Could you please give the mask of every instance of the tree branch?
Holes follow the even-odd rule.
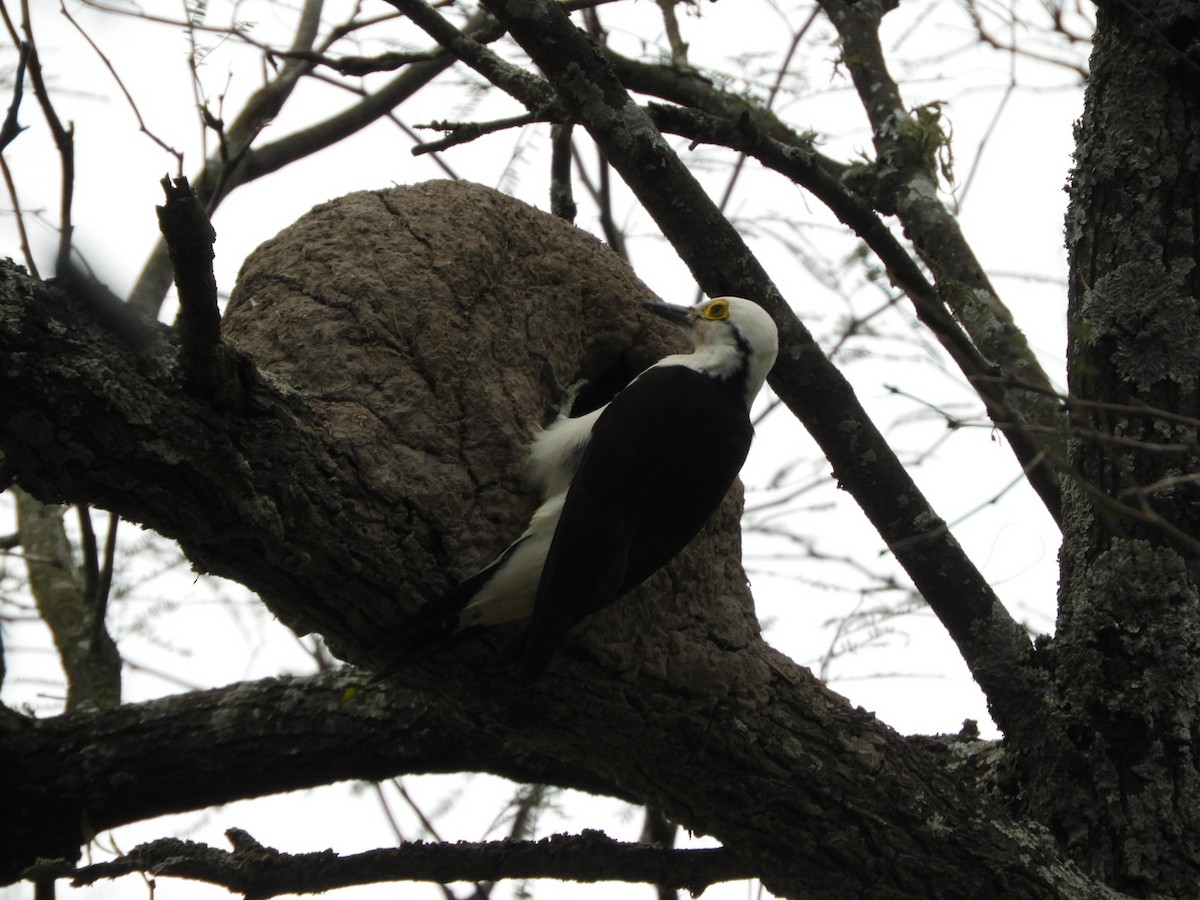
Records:
[[[441,122],[437,121],[422,125],[415,125],[416,128],[442,131],[446,135],[439,140],[421,143],[412,148],[413,156],[440,151],[475,140],[480,137],[510,128],[521,127],[542,119],[529,113],[516,116],[487,122]]]
[[[79,570],[64,525],[62,507],[42,503],[17,487],[14,491],[18,520],[18,534],[29,579],[29,586],[41,617],[51,632],[67,681],[66,707],[71,710],[106,709],[119,705],[121,696],[121,657],[96,606],[101,581],[98,554],[94,557],[97,567],[95,580]]]
[[[69,874],[75,887],[135,872],[186,878],[214,884],[259,900],[290,893],[307,894],[385,881],[428,881],[438,883],[543,878],[582,882],[616,881],[663,884],[685,889],[695,897],[714,883],[754,876],[751,870],[725,848],[680,851],[618,842],[590,829],[578,835],[561,834],[535,841],[499,841],[469,844],[409,842],[400,847],[340,856],[330,850],[290,855],[262,845],[237,828],[226,832],[235,848],[231,853],[188,841],[164,839],[141,845],[116,860],[82,867]]]
[[[215,232],[208,217],[185,178],[179,177],[172,181],[168,175],[160,181],[167,198],[165,205],[156,208],[161,231],[166,242],[173,267],[180,307],[176,323],[186,384],[190,388],[207,397],[219,408],[243,408],[247,400],[247,381],[253,377],[247,361],[240,358],[221,342],[221,326],[217,287],[213,270]]]
[[[45,83],[36,44],[34,40],[30,21],[27,16],[23,24],[26,38],[24,44],[28,49],[26,56],[28,71],[33,89],[49,128],[59,155],[61,175],[60,204],[60,235],[56,257],[55,273],[59,275],[65,275],[69,267],[73,236],[72,212],[75,172],[73,134],[71,128],[63,125],[56,112]]]
[[[555,94],[545,80],[506,61],[474,38],[460,31],[423,0],[386,0],[426,32],[432,38],[490,82],[518,100],[535,116],[544,117],[557,107]]]
[[[0,819],[0,884],[10,881],[39,856],[76,860],[86,826],[98,831],[158,816],[349,779],[379,780],[399,774],[480,771],[524,781],[537,781],[621,797],[622,791],[583,770],[540,754],[516,754],[506,751],[496,739],[426,695],[366,684],[365,677],[346,669],[304,678],[267,679],[214,690],[187,693],[104,711],[81,712],[45,719],[0,715],[0,804],[6,811]]]
[[[22,42],[19,47],[19,53],[17,66],[14,77],[13,99],[9,106],[2,125],[0,125],[0,153],[28,126],[21,126],[18,121],[19,110],[23,94],[25,73],[31,50],[31,45],[27,42]]]
[[[569,123],[552,126],[550,177],[550,201],[551,213],[569,222],[574,222],[577,212],[572,183],[573,137],[573,126]]]

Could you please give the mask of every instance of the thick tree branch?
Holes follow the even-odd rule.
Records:
[[[0,715],[0,805],[6,812],[0,819],[0,884],[10,881],[39,856],[76,860],[85,825],[97,831],[162,815],[349,779],[377,780],[401,774],[477,771],[619,796],[622,791],[583,770],[542,755],[509,752],[496,739],[429,697],[370,684],[351,669],[304,678],[269,679],[118,707],[110,711],[74,713],[42,720]]]
[[[629,90],[666,100],[680,107],[735,121],[749,115],[758,130],[782,144],[807,151],[810,158],[835,178],[840,177],[848,168],[845,164],[819,153],[815,147],[812,135],[796,132],[769,110],[750,102],[746,97],[719,88],[694,70],[682,71],[669,66],[628,58],[606,47],[604,52],[621,83]]]
[[[400,847],[340,856],[330,850],[290,855],[262,845],[237,829],[227,832],[235,848],[232,853],[188,841],[165,839],[141,845],[116,860],[82,867],[69,874],[74,885],[81,886],[135,872],[192,879],[214,884],[259,900],[290,893],[307,894],[385,881],[428,881],[438,883],[543,878],[580,882],[616,881],[663,884],[687,890],[695,897],[714,883],[754,876],[751,870],[725,849],[675,850],[617,842],[594,830],[577,835],[560,834],[536,841],[502,841],[457,844],[410,842]]]
[[[561,99],[591,135],[690,268],[705,293],[749,295],[767,307],[780,327],[781,351],[770,384],[823,449],[841,486],[853,495],[951,635],[987,698],[995,721],[1007,732],[1022,733],[1041,727],[1044,678],[1032,665],[1032,648],[1024,629],[1014,621],[926,500],[862,408],[848,382],[826,358],[742,240],[646,116],[618,82],[602,53],[549,1],[519,2],[487,0],[486,4],[559,91]]]

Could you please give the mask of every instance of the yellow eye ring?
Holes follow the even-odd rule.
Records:
[[[723,299],[718,299],[710,302],[701,310],[701,315],[704,319],[712,321],[720,321],[728,318],[730,313],[730,305],[728,301]]]

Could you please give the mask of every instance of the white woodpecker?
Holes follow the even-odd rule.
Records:
[[[646,301],[647,308],[693,327],[696,347],[692,353],[667,356],[640,374],[605,406],[577,418],[561,417],[536,436],[530,448],[530,467],[544,499],[524,533],[493,562],[419,614],[412,630],[400,641],[415,657],[457,642],[479,628],[529,618],[519,661],[521,678],[529,681],[545,670],[564,633],[643,582],[678,554],[715,512],[744,463],[753,435],[749,411],[777,356],[778,340],[775,322],[758,304],[738,297],[720,297],[690,308]]]

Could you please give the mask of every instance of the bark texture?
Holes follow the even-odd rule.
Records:
[[[1071,259],[1069,376],[1075,426],[1071,460],[1077,473],[1068,493],[1057,640],[1046,654],[1058,693],[1059,713],[1049,752],[1027,766],[1032,806],[1087,868],[1130,892],[1196,897],[1200,849],[1191,838],[1200,826],[1200,724],[1200,596],[1197,580],[1200,492],[1197,487],[1198,371],[1200,367],[1200,105],[1200,14],[1195,3],[1101,3],[1086,106],[1077,128],[1078,147],[1066,230]]]

